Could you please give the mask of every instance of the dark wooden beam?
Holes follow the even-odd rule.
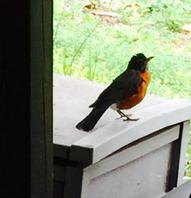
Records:
[[[52,118],[52,61],[53,54],[52,50],[53,46],[52,25],[52,13],[53,7],[52,0],[32,0],[31,3],[31,197],[36,198],[42,197],[51,198],[53,195],[53,142],[52,138],[53,134],[52,123],[53,123]]]
[[[1,134],[0,141],[1,161],[0,165],[1,173],[1,178],[0,197],[6,198],[15,197],[52,198],[53,184],[53,170],[52,137],[53,135],[52,124],[52,59],[53,55],[52,50],[53,41],[52,30],[52,0],[33,0],[29,1],[1,1],[0,4],[0,87],[0,130]]]
[[[178,177],[179,162],[180,158],[181,141],[182,134],[183,130],[183,123],[181,123],[180,128],[180,130],[179,139],[178,139],[172,143],[171,153],[169,163],[169,168],[167,177],[166,190],[164,191],[168,192],[172,190],[173,188],[177,187]]]
[[[0,197],[4,198],[9,197],[29,197],[30,193],[30,118],[30,11],[30,5],[29,1],[11,1],[13,2],[5,1],[0,1],[0,135],[0,150],[1,154],[0,171],[1,184],[0,191]]]

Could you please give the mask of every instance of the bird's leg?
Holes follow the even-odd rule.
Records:
[[[124,117],[131,116],[131,114],[127,115],[125,115],[122,111],[118,110],[117,109],[117,113],[121,116],[120,117],[119,119]]]
[[[122,120],[125,121],[129,121],[127,120],[132,121],[138,121],[139,119],[140,118],[135,118],[133,119],[128,116],[131,116],[131,114],[129,115],[124,114],[123,112],[118,109],[117,112],[120,116],[120,118],[126,118]]]
[[[125,117],[129,115],[125,115],[122,111],[118,110],[117,109],[117,113],[120,115],[119,119]]]

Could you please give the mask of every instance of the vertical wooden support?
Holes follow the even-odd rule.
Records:
[[[181,130],[181,135],[180,139],[181,137],[180,150],[180,156],[178,172],[177,185],[178,186],[182,184],[183,183],[183,179],[185,170],[186,158],[187,149],[189,136],[189,127],[190,121],[185,121],[187,122],[182,123]]]
[[[172,143],[171,153],[169,161],[169,166],[167,178],[166,188],[166,192],[168,192],[172,190],[173,188],[177,186],[178,171],[179,165],[180,149],[180,139],[177,140]]]
[[[30,191],[30,123],[30,71],[29,73],[30,65],[30,5],[29,1],[11,1],[13,2],[5,1],[0,1],[0,76],[0,134],[1,132],[0,143],[1,158],[0,169],[0,176],[1,180],[0,195],[1,198],[12,197],[29,197]]]
[[[53,9],[52,0],[32,0],[31,3],[31,198],[52,198],[53,190],[53,151],[52,138],[53,134],[52,125],[53,121],[52,120],[52,59],[53,55],[52,48],[53,43],[52,40],[52,11]]]
[[[185,169],[186,155],[187,145],[188,141],[189,127],[189,121],[187,121],[182,123],[181,122],[179,139],[173,142],[171,151],[171,155],[169,167],[169,174],[167,180],[166,192],[167,192],[180,185],[183,183],[183,178]]]
[[[74,165],[76,166],[68,166],[66,167],[65,184],[64,189],[65,187],[64,194],[63,198],[65,197],[68,198],[81,198],[81,192],[83,171],[83,167],[76,165],[78,166]]]

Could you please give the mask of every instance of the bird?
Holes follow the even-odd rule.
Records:
[[[140,118],[133,119],[129,117],[132,115],[127,115],[122,112],[122,110],[126,110],[131,108],[135,106],[142,101],[146,94],[147,89],[150,82],[151,76],[148,67],[148,63],[154,56],[148,58],[142,53],[137,53],[131,57],[131,58],[125,71],[115,78],[109,86],[103,90],[94,103],[89,106],[89,108],[92,108],[91,112],[81,121],[76,125],[77,129],[87,132],[91,131],[104,113],[109,107],[116,111],[124,121],[136,121]]]

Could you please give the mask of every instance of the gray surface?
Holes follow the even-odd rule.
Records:
[[[135,144],[131,146],[127,146],[117,152],[106,158],[102,160],[101,161],[89,166],[84,170],[86,174],[88,171],[88,176],[90,179],[106,173],[111,171],[128,163],[137,159],[162,147],[173,142],[179,138],[180,132],[180,126],[176,125],[165,130],[161,130],[160,133],[159,133],[152,137],[149,137],[143,140],[138,142]]]
[[[91,165],[83,169],[82,188],[81,198],[117,198],[137,198],[141,197],[150,198],[156,198],[164,195],[167,179],[167,173],[175,170],[178,177],[178,183],[182,183],[182,168],[185,162],[185,158],[186,138],[188,134],[188,121],[191,116],[191,102],[184,100],[167,100],[160,97],[147,95],[145,99],[138,105],[129,111],[136,117],[138,116],[140,120],[136,122],[125,122],[115,119],[119,116],[114,111],[110,109],[105,113],[91,133],[80,131],[75,128],[76,123],[86,116],[90,110],[88,107],[97,97],[105,87],[89,81],[74,79],[57,75],[54,78],[54,144],[61,145],[60,153],[64,152],[63,147],[68,146],[68,150],[63,158],[67,156],[69,160],[76,160],[71,156],[76,156],[81,160],[80,150],[85,158],[87,152],[92,160]],[[177,160],[172,162],[179,165],[179,169],[172,169],[169,167],[171,156],[171,149],[175,141],[181,142],[181,146],[177,147],[176,154],[180,160],[180,164]],[[180,127],[184,121],[183,134]],[[136,140],[136,144],[130,144]],[[179,147],[181,149],[179,156]]]
[[[109,197],[113,198],[117,197],[124,198],[133,198],[140,197],[144,196],[148,198],[151,197],[159,197],[163,195],[165,190],[167,180],[167,174],[169,170],[169,163],[172,143],[179,138],[180,130],[180,126],[176,125],[165,130],[162,130],[158,133],[152,137],[149,137],[133,145],[124,148],[118,152],[84,169],[83,181],[82,188],[82,198],[89,198],[91,193],[93,198],[105,198]]]
[[[78,156],[78,147],[83,147],[89,149],[93,149],[93,163],[97,162],[113,152],[130,143],[145,136],[153,133],[153,132],[174,124],[187,120],[191,118],[191,102],[186,100],[169,100],[156,96],[147,95],[143,101],[138,105],[130,110],[124,112],[133,113],[134,118],[139,116],[140,120],[136,122],[124,122],[120,119],[116,119],[118,116],[116,112],[109,108],[98,122],[96,126],[91,133],[86,133],[75,128],[75,125],[89,113],[91,109],[87,108],[97,97],[106,86],[101,85],[85,80],[81,80],[69,77],[57,75],[54,75],[54,101],[53,99],[54,107],[54,144],[66,146],[73,146],[72,148],[73,156]],[[70,159],[75,161],[77,159]]]
[[[191,198],[191,181],[187,181],[189,182],[186,182],[180,186],[176,188],[170,192],[165,195],[166,196],[160,197],[163,198]]]
[[[98,96],[104,89],[107,85],[102,85],[86,80],[81,80],[73,78],[66,76],[62,76],[54,73],[54,85],[53,89],[54,93],[53,97],[54,113],[54,143],[70,146],[71,144],[85,136],[90,134],[79,130],[75,128],[75,125],[89,113],[91,109],[87,107],[98,97]],[[118,114],[111,109],[108,109],[103,116],[99,121],[95,127],[94,131],[110,123],[118,118]],[[159,97],[153,96],[148,96],[149,103],[144,101],[138,106],[127,112],[131,112],[144,106],[152,105],[152,103],[159,103],[163,101],[163,99]]]
[[[142,197],[149,198],[155,198],[160,196],[164,194],[165,189],[165,185],[168,168],[168,161],[170,154],[170,150],[171,146],[169,144],[153,152],[141,157],[140,158],[129,163],[121,167],[116,168],[116,169],[95,178],[90,181],[90,185],[88,187],[88,191],[86,195],[81,198],[89,198],[87,197],[96,198],[138,198]]]

